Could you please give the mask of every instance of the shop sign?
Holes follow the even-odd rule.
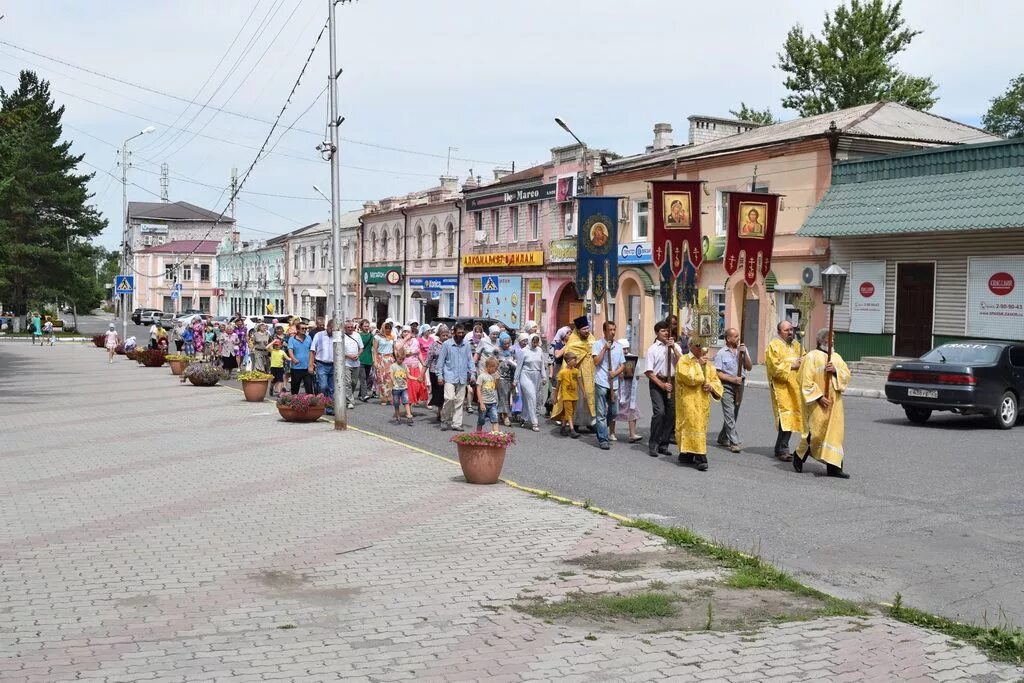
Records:
[[[164,224],[140,223],[140,234],[168,234],[168,226]]]
[[[629,243],[624,243],[619,246],[618,264],[647,264],[653,262],[653,252],[651,247],[648,243],[642,242],[633,242]]]
[[[409,278],[410,287],[417,289],[436,290],[456,288],[458,285],[458,277],[437,277],[431,278],[415,277]]]
[[[502,252],[470,254],[462,256],[462,267],[467,268],[486,268],[505,267],[514,268],[519,267],[542,266],[544,262],[544,251],[529,251],[527,252]]]
[[[574,238],[556,240],[549,242],[549,262],[554,263],[575,263],[577,256],[577,240]]]
[[[1024,339],[1024,265],[1024,256],[969,258],[968,293],[967,334],[971,336],[1018,340]]]
[[[479,197],[470,198],[466,200],[466,211],[476,211],[529,202],[536,202],[555,198],[557,183],[538,185],[533,187],[490,194]]]
[[[385,283],[394,285],[402,281],[402,267],[399,265],[383,265],[381,266],[368,266],[363,268],[362,277],[364,284],[380,284]]]
[[[522,276],[489,275],[473,278],[472,284],[473,294],[477,302],[480,317],[492,318],[518,329],[521,325],[522,285]]]
[[[884,331],[885,311],[885,291],[886,261],[853,261],[850,268],[851,309],[850,332],[873,334],[880,334]]]

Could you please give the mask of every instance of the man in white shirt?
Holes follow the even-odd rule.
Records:
[[[319,387],[319,392],[333,399],[334,359],[334,353],[332,337],[334,326],[334,321],[329,319],[325,329],[316,333],[313,337],[310,349],[309,370],[311,374],[315,373]],[[333,408],[328,408],[325,412],[329,415],[333,415]]]
[[[674,432],[675,416],[675,405],[672,391],[674,386],[676,365],[682,354],[680,347],[669,339],[672,333],[671,324],[667,321],[659,321],[654,328],[657,339],[648,350],[645,359],[646,367],[645,374],[648,378],[652,407],[651,425],[648,449],[650,457],[669,454],[668,445]]]
[[[616,326],[614,322],[604,321],[603,326],[604,338],[593,343],[592,349],[595,371],[596,427],[600,449],[610,450],[609,439],[615,439],[615,434],[609,434],[609,423],[613,423],[618,410],[617,394],[619,386],[619,375],[624,371],[625,357],[622,347],[615,340]]]
[[[359,358],[364,346],[360,335],[355,332],[355,323],[349,319],[344,325],[345,373],[345,379],[347,390],[347,407],[350,409],[354,408],[353,398],[362,395],[359,391],[366,391],[364,374],[361,367]]]

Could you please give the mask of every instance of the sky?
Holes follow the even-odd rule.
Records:
[[[780,107],[786,93],[776,57],[788,31],[796,22],[817,33],[836,0],[734,0],[726,5],[675,0],[515,0],[358,0],[337,5],[339,90],[342,211],[359,209],[363,202],[436,186],[441,174],[491,176],[495,166],[523,168],[550,159],[550,148],[573,142],[552,120],[559,115],[589,146],[632,155],[651,143],[655,122],[673,123],[676,143],[685,142],[688,115],[726,115],[742,101],[787,120],[797,115]],[[6,0],[0,4],[0,86],[15,88],[20,69],[32,69],[50,82],[55,101],[66,107],[64,135],[85,158],[80,171],[96,173],[90,184],[95,203],[110,223],[97,242],[116,249],[120,241],[121,183],[116,151],[125,139],[152,125],[157,130],[130,142],[129,201],[160,201],[159,165],[168,164],[170,201],[183,200],[219,212],[226,208],[232,167],[244,176],[285,103],[289,102],[263,156],[243,183],[235,214],[244,239],[265,239],[329,217],[329,205],[312,187],[330,193],[330,170],[314,147],[324,139],[327,108],[328,39],[323,35],[290,101],[288,96],[327,18],[327,0],[177,0],[171,3],[124,0]],[[899,58],[899,67],[913,75],[930,75],[940,85],[932,112],[977,126],[989,103],[1021,71],[1017,35],[1024,16],[1024,3],[1009,1],[905,0],[906,25],[923,32]]]

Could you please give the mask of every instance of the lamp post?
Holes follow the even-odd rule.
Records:
[[[582,191],[578,194],[585,195],[589,192],[589,183],[588,148],[586,143],[581,140],[559,116],[554,118],[555,123],[575,139],[583,148],[583,186]],[[588,286],[585,298],[585,306],[588,316],[593,315],[593,305],[591,297],[591,288]],[[580,228],[578,224],[576,228],[578,232]]]
[[[342,334],[345,320],[344,301],[342,297],[343,277],[340,225],[340,202],[341,198],[339,154],[339,126],[344,119],[338,115],[338,96],[337,83],[340,72],[337,66],[336,24],[335,9],[336,0],[327,0],[329,31],[329,135],[331,190],[332,280],[335,294],[333,316],[335,324],[333,335],[334,363],[334,429],[339,430],[347,429],[346,358]]]
[[[821,274],[822,284],[822,301],[829,306],[828,340],[827,359],[830,363],[833,349],[833,343],[834,309],[836,305],[841,305],[844,299],[846,283],[848,275],[843,269],[836,264],[832,264]],[[825,397],[828,398],[831,383],[830,379],[826,378],[824,390]]]
[[[138,137],[155,131],[155,126],[148,126],[136,134],[125,139],[122,145],[121,154],[123,201],[123,226],[121,264],[121,274],[127,274],[129,265],[128,256],[129,249],[128,240],[129,225],[128,218],[127,179],[128,156],[127,147],[128,142]],[[122,340],[127,339],[127,295],[122,295],[120,300],[122,316]]]

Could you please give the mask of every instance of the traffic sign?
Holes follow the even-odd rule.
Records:
[[[117,275],[115,278],[115,293],[120,295],[133,294],[135,290],[134,283],[134,275]]]
[[[171,292],[171,298],[175,300],[180,298],[180,291],[176,290]]]
[[[181,292],[183,288],[183,287],[182,283],[178,282],[174,284],[174,288],[176,292]]]
[[[482,276],[482,291],[486,293],[499,293],[499,276]]]

